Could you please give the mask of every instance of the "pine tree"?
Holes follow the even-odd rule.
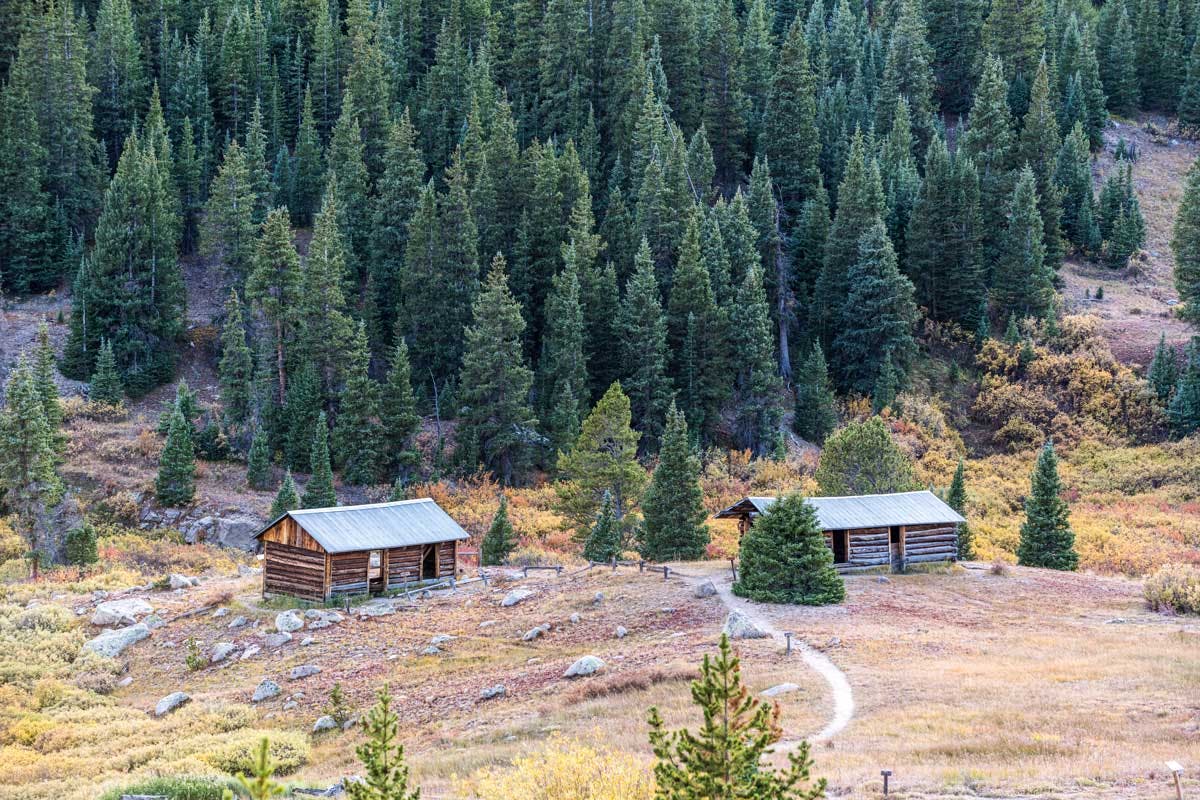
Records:
[[[247,344],[241,303],[236,292],[232,290],[225,306],[225,321],[222,328],[221,343],[222,352],[219,367],[222,406],[225,419],[233,425],[243,424],[249,418],[253,373],[253,361],[251,352]]]
[[[818,445],[823,444],[826,438],[836,427],[838,420],[836,401],[829,378],[826,362],[819,343],[814,341],[797,377],[795,408],[793,427],[802,438]]]
[[[928,43],[925,18],[919,0],[900,0],[898,17],[891,31],[885,66],[876,101],[875,129],[880,136],[893,127],[893,116],[901,97],[905,102],[911,116],[912,128],[919,152],[924,152],[934,134],[933,103],[934,76],[931,65],[934,55]]]
[[[640,548],[643,556],[652,561],[703,559],[709,539],[708,529],[704,522],[707,516],[699,480],[701,467],[699,459],[693,454],[684,415],[673,406],[669,411],[658,462],[641,502],[644,519]]]
[[[81,576],[84,569],[99,561],[96,532],[95,527],[85,521],[80,526],[70,529],[66,534],[64,541],[64,553],[66,562],[79,567]]]
[[[1179,438],[1192,435],[1200,430],[1200,339],[1194,336],[1185,353],[1185,365],[1181,372],[1173,395],[1167,410],[1167,417],[1174,435]]]
[[[312,470],[301,500],[301,508],[324,508],[336,506],[337,502],[329,450],[328,436],[329,430],[325,412],[321,411],[314,430],[309,461]]]
[[[780,196],[783,213],[791,219],[798,216],[804,203],[817,191],[819,179],[818,160],[821,145],[816,124],[816,109],[814,101],[817,86],[804,36],[803,22],[798,18],[791,22],[779,53],[778,66],[767,98],[759,147],[771,165],[774,182]]]
[[[391,697],[386,687],[379,692],[377,704],[366,714],[363,724],[366,741],[356,748],[356,755],[365,768],[365,776],[362,780],[348,783],[346,790],[348,800],[420,800],[420,789],[409,790],[409,769],[405,762],[403,746],[399,742],[400,718],[391,707]]]
[[[1032,478],[1031,490],[1025,502],[1026,521],[1021,526],[1018,558],[1020,565],[1073,571],[1078,566],[1078,555],[1075,550],[1075,537],[1069,523],[1069,510],[1066,502],[1061,498],[1062,488],[1058,473],[1057,460],[1052,443],[1048,441],[1039,454]]]
[[[741,541],[739,578],[733,585],[734,594],[760,602],[818,605],[841,603],[845,595],[844,582],[834,567],[833,554],[826,541],[814,508],[799,494],[779,498],[764,514],[757,518]]]
[[[1187,62],[1186,74],[1180,90],[1180,96],[1178,105],[1176,109],[1181,126],[1190,131],[1194,131],[1200,124],[1200,37],[1195,37]]]
[[[219,170],[211,185],[201,233],[202,250],[209,257],[217,259],[224,265],[236,284],[243,282],[250,271],[255,241],[254,217],[256,198],[246,151],[234,140],[226,147]]]
[[[773,444],[782,418],[782,410],[779,406],[779,394],[782,384],[778,376],[772,328],[760,268],[753,264],[745,275],[730,313],[730,350],[737,354],[735,361],[733,402],[735,413],[735,442],[758,456],[768,451]]]
[[[1036,179],[1031,169],[1027,166],[1022,169],[1009,206],[1009,221],[1004,237],[1000,258],[995,267],[992,294],[993,305],[1000,314],[1007,312],[1028,316],[1043,317],[1049,312],[1053,299],[1050,271],[1044,263],[1043,223],[1037,207]]]
[[[1120,116],[1129,116],[1137,111],[1139,95],[1136,52],[1132,26],[1125,1],[1114,6],[1117,19],[1115,29],[1110,39],[1107,56],[1102,62],[1107,68],[1105,73],[1104,90],[1108,99],[1108,109],[1113,113]]]
[[[55,378],[56,364],[53,346],[50,341],[48,325],[44,322],[38,327],[32,365],[34,379],[42,404],[42,409],[56,462],[61,462],[67,443],[67,438],[61,429],[64,419],[64,415]]]
[[[51,433],[44,416],[43,403],[34,374],[26,358],[22,356],[9,376],[5,389],[4,405],[0,410],[0,486],[6,507],[15,514],[16,529],[28,543],[35,578],[39,560],[48,553],[51,520],[48,508],[54,504],[61,493],[61,483],[55,471],[56,458]]]
[[[1064,139],[1055,164],[1054,181],[1062,196],[1062,229],[1068,240],[1080,250],[1085,250],[1101,236],[1095,220],[1095,201],[1092,191],[1089,144],[1086,134],[1081,123],[1076,123],[1070,134]]]
[[[316,222],[301,275],[297,306],[290,311],[299,331],[299,360],[313,368],[325,399],[333,396],[336,379],[344,365],[349,362],[348,354],[354,330],[346,311],[346,302],[343,290],[348,274],[345,256],[345,244],[339,224],[338,201],[335,188],[331,182]]]
[[[965,517],[966,492],[965,488],[964,463],[960,457],[946,496],[947,505],[960,515]],[[971,560],[975,557],[973,541],[974,537],[968,523],[964,522],[956,525],[957,560]]]
[[[299,494],[290,469],[286,470],[275,499],[269,512],[269,518],[274,519],[289,511],[300,508]]]
[[[924,11],[928,25],[927,39],[933,52],[932,66],[937,79],[936,90],[942,110],[954,113],[962,113],[968,111],[983,60],[982,43],[982,30],[989,4],[976,0],[928,0],[924,4]]]
[[[1017,148],[1017,160],[1032,169],[1037,181],[1038,209],[1042,220],[1044,263],[1049,270],[1056,270],[1061,266],[1064,250],[1060,227],[1062,208],[1059,190],[1053,181],[1055,161],[1061,142],[1051,90],[1048,64],[1044,58],[1039,64],[1030,92],[1029,107],[1023,118]]]
[[[630,399],[631,415],[637,429],[642,435],[642,447],[653,450],[662,434],[666,410],[671,394],[670,383],[666,373],[668,353],[667,348],[667,328],[661,304],[658,285],[647,241],[643,238],[635,260],[635,270],[626,287],[625,295],[620,307],[618,324],[621,359],[623,366],[622,385]]]
[[[1184,192],[1175,220],[1171,245],[1175,260],[1174,283],[1183,305],[1178,314],[1185,319],[1200,323],[1200,161],[1190,167]]]
[[[264,128],[262,109],[260,100],[256,98],[246,131],[244,153],[248,180],[254,203],[251,218],[255,230],[263,223],[268,212],[273,206],[276,187],[272,185],[271,171],[267,162],[267,132]]]
[[[116,406],[122,402],[124,394],[116,364],[114,352],[110,340],[103,340],[96,362],[96,369],[91,378],[89,389],[89,399],[95,403],[112,406]]]
[[[405,474],[419,463],[419,454],[415,448],[414,437],[420,426],[421,418],[417,412],[411,379],[411,366],[407,344],[401,336],[389,353],[389,367],[385,379],[380,404],[380,419],[382,427],[383,455],[390,471]]]
[[[158,471],[155,483],[156,498],[161,505],[177,507],[190,503],[195,496],[195,461],[192,438],[193,432],[191,423],[185,416],[183,408],[177,403],[171,413],[168,433],[160,458]]]
[[[383,455],[383,432],[380,420],[380,386],[369,374],[370,356],[364,324],[360,321],[351,345],[348,363],[344,366],[347,377],[340,397],[339,410],[333,430],[333,459],[342,471],[344,482],[353,485],[373,484],[379,475],[380,461]]]
[[[482,542],[480,550],[480,561],[482,566],[496,566],[503,565],[508,559],[516,543],[514,530],[508,515],[508,506],[507,495],[501,494],[500,505]]]
[[[252,489],[263,490],[269,488],[271,475],[270,468],[271,454],[267,433],[263,428],[259,427],[255,431],[252,439],[247,462],[247,483]]]
[[[969,119],[969,127],[963,138],[963,149],[975,165],[979,176],[983,263],[993,264],[1003,248],[1003,233],[1006,226],[1007,212],[1015,181],[1015,138],[1011,113],[1007,101],[1008,84],[1004,74],[1004,66],[998,58],[990,55],[986,61]]]
[[[553,453],[568,448],[577,435],[581,416],[580,405],[590,396],[587,368],[584,350],[584,322],[580,294],[576,245],[572,243],[563,247],[564,267],[554,278],[544,308],[542,349],[538,364],[538,381],[541,419]]]
[[[1028,79],[1035,71],[1046,45],[1045,7],[1042,0],[999,0],[993,3],[983,27],[982,38],[984,50],[1002,60],[1010,75],[1023,75]]]
[[[271,331],[269,338],[274,363],[271,370],[277,378],[279,397],[286,397],[286,377],[287,365],[296,336],[294,310],[299,305],[301,272],[299,257],[292,243],[287,209],[277,208],[269,212],[256,245],[253,267],[245,286],[246,298],[257,314],[261,314]]]
[[[901,383],[901,377],[897,372],[892,361],[891,353],[887,352],[871,392],[872,413],[881,414],[884,410],[895,406],[895,402]]]
[[[399,122],[392,125],[388,136],[384,170],[372,201],[373,219],[370,234],[370,279],[374,294],[376,339],[389,340],[395,325],[397,293],[401,284],[408,238],[408,226],[418,205],[424,177],[425,165],[415,145],[416,134],[406,109]]]
[[[294,184],[295,205],[290,207],[292,218],[299,225],[310,225],[320,206],[322,190],[325,184],[325,173],[324,156],[315,119],[311,91],[306,87],[304,96],[301,119],[295,147]]]
[[[307,471],[310,467],[310,457],[318,419],[322,403],[319,382],[310,364],[304,363],[296,371],[289,384],[282,415],[285,422],[284,445],[286,461],[289,467],[298,471]]]
[[[623,538],[621,528],[614,515],[613,501],[610,493],[606,491],[601,502],[599,511],[586,537],[582,555],[588,560],[594,562],[608,562],[621,557],[623,550]]]
[[[582,424],[579,437],[570,451],[559,456],[558,469],[561,480],[556,487],[558,512],[563,516],[565,524],[581,534],[591,526],[606,492],[611,495],[616,520],[626,539],[634,527],[633,510],[637,507],[649,478],[636,458],[639,434],[631,428],[630,402],[619,383],[614,383],[594,407]]]
[[[1179,369],[1174,348],[1167,346],[1164,332],[1155,350],[1153,358],[1147,373],[1147,379],[1155,394],[1161,402],[1166,403],[1175,387],[1179,377]]]
[[[509,485],[521,477],[532,459],[533,449],[539,442],[536,419],[528,402],[533,376],[524,359],[521,342],[525,326],[518,304],[509,289],[504,258],[497,253],[486,282],[472,306],[473,324],[465,330],[465,348],[459,382],[462,410],[458,430],[458,438],[468,467],[478,463],[495,474],[504,484]]]
[[[916,486],[911,461],[898,447],[886,425],[877,415],[863,422],[852,422],[827,438],[815,476],[822,495],[835,496],[888,493],[913,490]]]
[[[364,159],[364,142],[360,126],[352,111],[353,100],[347,91],[346,101],[331,138],[327,152],[326,195],[333,189],[337,196],[336,212],[338,227],[343,243],[343,256],[346,266],[347,289],[360,287],[365,279],[365,259],[369,252],[371,217],[369,204],[370,178]]]

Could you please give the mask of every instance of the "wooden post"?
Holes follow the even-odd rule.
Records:
[[[786,644],[785,655],[790,656],[792,652],[792,641],[793,633],[790,631],[784,633]]]
[[[889,778],[892,774],[892,770],[881,770],[881,774],[883,778],[883,795],[886,797],[889,793]]]
[[[1166,764],[1167,768],[1172,772],[1173,776],[1177,800],[1183,800],[1181,784],[1181,775],[1183,771],[1183,766],[1178,762],[1169,760]]]
[[[664,582],[669,578],[670,568],[669,566],[664,566],[663,568]]]
[[[732,574],[732,578],[734,582],[738,581],[736,563],[734,558],[730,558],[730,566]]]

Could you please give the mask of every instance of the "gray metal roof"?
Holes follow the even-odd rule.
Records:
[[[806,502],[816,510],[818,519],[823,530],[835,530],[942,523],[960,523],[966,520],[929,490],[899,493],[837,497],[806,497]],[[755,515],[765,513],[776,501],[778,497],[749,497],[715,515],[716,518],[736,517],[748,513]]]
[[[469,534],[430,498],[363,505],[294,510],[274,520],[255,536],[259,536],[285,516],[290,516],[328,552],[335,553],[403,547],[470,538]]]

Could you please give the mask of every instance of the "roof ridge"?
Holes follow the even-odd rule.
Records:
[[[860,499],[880,497],[891,497],[920,494],[930,494],[936,497],[936,495],[928,489],[914,490],[902,492],[882,493],[855,495],[825,496],[817,495],[803,495],[805,500],[851,499]],[[778,493],[780,494],[750,496],[746,499],[776,499],[785,493]]]
[[[411,504],[431,502],[435,502],[432,498],[426,497],[395,501],[388,501],[376,503],[342,506],[338,506],[302,509],[296,509],[286,512],[290,514],[306,514],[320,512],[356,511],[366,509],[387,507]]]

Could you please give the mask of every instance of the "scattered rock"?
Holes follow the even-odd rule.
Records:
[[[210,663],[218,663],[227,659],[236,649],[236,645],[229,642],[220,642],[213,646],[210,656]]]
[[[191,577],[176,573],[171,573],[168,579],[170,589],[175,590],[184,589],[199,585],[199,579],[195,577]]]
[[[457,637],[447,634],[437,634],[431,638],[430,643],[431,646],[439,646],[454,640]]]
[[[837,647],[841,645],[842,642],[839,636],[833,636],[827,641],[826,646],[828,648]]]
[[[291,641],[293,637],[291,633],[283,632],[278,633],[270,633],[262,636],[262,641],[264,646],[272,648],[277,648]]]
[[[304,618],[298,610],[293,609],[278,613],[275,618],[275,624],[276,630],[282,633],[290,633],[304,627]]]
[[[227,616],[230,612],[228,608],[224,607],[221,607],[214,611],[211,617],[216,618],[221,618]]]
[[[337,729],[339,726],[332,716],[328,715],[324,715],[316,720],[311,731],[314,733],[320,733],[325,731]]]
[[[155,707],[154,714],[158,718],[174,711],[191,700],[190,695],[181,691],[176,691],[160,699]]]
[[[302,679],[320,673],[322,669],[315,665],[309,664],[293,667],[289,673],[289,680],[295,680]]]
[[[484,688],[480,693],[480,700],[489,700],[506,696],[506,686],[502,684],[498,684],[493,686]]]
[[[876,577],[876,583],[883,584],[887,584],[891,583],[891,579],[885,576],[881,575]]]
[[[301,646],[308,646],[314,644],[316,640],[315,637],[310,635],[303,638],[300,642]]]
[[[529,630],[522,636],[522,640],[526,642],[533,641],[539,638],[550,630],[550,624],[542,624]]]
[[[510,607],[518,604],[533,596],[535,592],[529,589],[519,588],[511,591],[505,596],[501,602],[501,607]]]
[[[278,696],[282,690],[279,684],[269,679],[264,679],[257,686],[252,696],[251,701],[257,703]]]
[[[421,655],[430,656],[434,656],[442,654],[443,651],[438,647],[434,645],[430,645],[421,650]]]
[[[717,590],[712,581],[706,581],[695,586],[693,593],[696,598],[706,598],[714,596],[718,594]]]
[[[255,643],[247,646],[238,660],[246,660],[256,655],[261,651],[261,647]]]
[[[488,628],[498,624],[499,620],[488,620],[486,621],[480,622],[478,628],[483,629]]]
[[[343,731],[348,730],[358,724],[359,719],[357,715],[347,720],[342,726]]]
[[[1117,617],[1107,620],[1105,624],[1128,624],[1127,618]]]
[[[247,577],[261,574],[261,568],[247,566],[243,564],[238,564],[238,575],[241,577]]]
[[[745,615],[739,611],[735,610],[730,612],[724,624],[723,631],[731,639],[750,639],[767,638],[768,634],[760,629]]]
[[[377,598],[368,601],[352,609],[352,612],[357,614],[361,618],[385,616],[396,613],[395,609],[390,598]]]
[[[283,711],[289,711],[294,709],[298,707],[299,703],[294,700],[290,700],[286,702],[281,707]]]
[[[233,618],[228,625],[228,628],[233,629],[239,628],[245,626],[248,622],[247,617],[240,615]]]
[[[152,630],[158,629],[166,625],[166,621],[163,618],[156,614],[150,614],[143,619],[143,623]]]
[[[564,674],[564,678],[571,678],[587,676],[591,675],[604,668],[605,662],[599,658],[593,655],[587,655],[578,659],[568,668]]]
[[[628,630],[623,626],[618,625],[615,630],[615,634],[616,638],[621,639],[625,638],[628,634]]]
[[[132,676],[125,676],[115,684],[119,688],[125,688],[129,686],[134,682]]]
[[[593,604],[597,605],[601,604],[604,600],[605,596],[603,592],[597,591],[593,598]]]
[[[153,607],[142,598],[126,598],[102,602],[97,605],[91,619],[91,624],[98,626],[109,626],[114,625],[127,626],[137,623],[137,618],[153,613]]]
[[[577,624],[581,622],[581,615],[578,613],[572,613],[570,617],[569,616],[569,621],[573,624]]]
[[[784,694],[800,690],[799,685],[792,683],[782,683],[764,690],[760,694],[765,697],[772,698]]]
[[[105,632],[85,643],[83,647],[100,655],[112,658],[119,656],[127,647],[146,638],[150,635],[150,629],[145,623],[138,623],[130,626]]]

